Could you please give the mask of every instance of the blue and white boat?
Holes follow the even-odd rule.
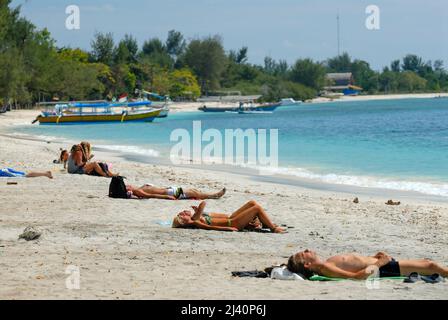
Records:
[[[116,102],[112,103],[105,101],[88,101],[84,102],[69,102],[43,103],[39,104],[48,107],[52,105],[53,109],[48,109],[42,112],[32,123],[38,122],[42,124],[95,123],[112,122],[124,122],[135,121],[152,122],[161,113],[161,109],[151,107],[151,101],[121,102]]]

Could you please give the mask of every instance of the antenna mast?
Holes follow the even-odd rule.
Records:
[[[338,56],[340,56],[340,20],[339,13],[338,11],[337,18],[337,44]]]

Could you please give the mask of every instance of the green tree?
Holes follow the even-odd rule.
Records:
[[[277,61],[270,57],[265,57],[264,61],[264,65],[263,69],[267,74],[281,77],[283,78],[287,76],[288,71],[289,67],[288,63],[284,60]]]
[[[115,46],[113,37],[112,33],[107,33],[105,34],[96,32],[94,38],[91,43],[92,50],[92,54],[94,61],[108,65],[112,65],[114,58],[114,50]]]
[[[391,71],[394,72],[400,72],[401,70],[400,64],[400,60],[399,59],[397,60],[392,61],[391,66]]]
[[[174,59],[175,59],[184,53],[186,46],[186,42],[182,33],[174,30],[170,30],[165,45],[167,53]]]
[[[89,56],[88,52],[83,51],[83,50],[78,48],[74,49],[68,48],[60,48],[58,51],[59,57],[62,61],[63,60],[75,61],[87,64],[88,62]]]
[[[168,53],[166,47],[161,40],[157,38],[153,38],[144,42],[142,52],[142,58],[150,61],[163,67],[167,68],[171,68],[173,64],[173,61],[171,57]]]
[[[190,70],[186,69],[182,69],[180,70],[176,70],[171,73],[170,78],[171,85],[169,91],[170,96],[173,98],[187,97],[194,100],[199,97],[201,93],[199,85],[195,76]]]
[[[5,102],[10,101],[10,99],[26,102],[31,98],[25,85],[29,77],[26,71],[25,65],[18,49],[15,48],[0,54],[0,97],[2,97]]]
[[[300,59],[295,62],[291,69],[290,74],[290,79],[295,82],[300,83],[306,86],[319,90],[322,88],[325,83],[325,77],[326,75],[325,68],[322,63],[315,62],[311,59],[307,58],[308,59]]]
[[[395,72],[391,71],[386,67],[380,75],[379,78],[379,89],[384,92],[387,93],[393,93],[398,91],[398,79],[399,75]]]
[[[405,71],[400,74],[400,76],[398,82],[400,91],[411,92],[422,91],[426,88],[427,80],[424,79],[419,76],[414,72],[410,71]]]
[[[231,50],[229,54],[229,59],[233,62],[237,64],[242,64],[247,63],[248,59],[248,55],[247,57],[248,51],[248,47],[242,47],[242,48],[237,51],[238,52]]]
[[[115,49],[114,56],[115,63],[126,63],[128,64],[137,62],[137,56],[139,48],[138,44],[136,39],[130,35],[126,34],[124,38],[120,41]]]
[[[222,40],[218,35],[213,37],[208,37],[201,40],[197,39],[190,42],[183,58],[184,63],[191,68],[198,77],[202,92],[207,95],[209,91],[219,89],[220,85],[221,76],[227,64],[227,58],[222,44]]]
[[[341,73],[342,72],[350,72],[352,71],[351,67],[352,65],[351,58],[347,52],[344,52],[343,54],[330,59],[327,62],[327,67],[329,70],[329,72]]]
[[[378,74],[370,68],[369,63],[365,61],[356,59],[352,62],[351,67],[351,72],[352,72],[355,84],[361,87],[366,91],[370,93],[375,93],[378,89]]]

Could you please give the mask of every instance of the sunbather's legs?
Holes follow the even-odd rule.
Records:
[[[250,208],[257,206],[259,204],[256,201],[252,200],[248,202],[240,208],[234,212],[228,217],[230,218],[234,218],[236,217],[243,212]]]
[[[95,162],[90,162],[92,163],[87,163],[84,167],[86,174],[89,174],[93,172],[94,171],[98,174],[104,177],[109,177],[109,175],[105,172],[102,169],[99,165],[99,164]]]
[[[257,204],[252,206],[238,214],[238,215],[230,220],[232,225],[240,230],[244,229],[251,221],[257,216],[262,224],[270,229],[275,232],[282,232],[283,230],[275,225],[271,220],[267,214],[262,207]]]
[[[28,172],[26,175],[27,178],[40,177],[46,177],[52,179],[53,179],[53,177],[51,171],[46,171],[48,172]]]
[[[403,276],[408,276],[411,272],[416,272],[423,275],[431,275],[437,273],[444,277],[448,277],[448,267],[444,267],[435,262],[430,260],[423,259],[421,260],[399,260],[400,271]]]
[[[216,213],[214,212],[212,213],[213,217],[218,218],[228,218],[232,219],[236,217],[248,209],[257,205],[259,204],[256,201],[252,200],[248,202],[240,208],[234,212],[229,216],[228,214],[222,213]]]
[[[224,189],[216,193],[203,193],[201,192],[196,189],[188,189],[184,190],[184,193],[186,197],[190,199],[192,198],[200,200],[211,199],[218,199],[222,197],[226,192],[226,191],[225,187]]]
[[[223,213],[219,213],[213,212],[212,215],[215,218],[229,218],[231,219],[236,217],[243,212],[252,207],[258,204],[254,201],[252,200],[248,202],[240,208],[234,212],[229,216],[228,214]]]

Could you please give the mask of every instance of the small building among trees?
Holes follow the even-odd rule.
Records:
[[[325,91],[335,93],[341,93],[345,95],[358,95],[362,88],[354,85],[354,80],[353,75],[350,71],[346,73],[328,73],[326,76],[327,84],[324,88]]]

